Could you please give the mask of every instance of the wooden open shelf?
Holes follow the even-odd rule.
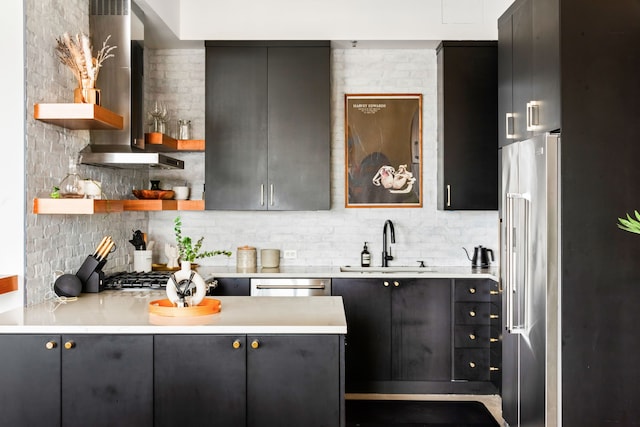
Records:
[[[99,130],[123,130],[123,117],[107,109],[95,104],[75,103],[41,103],[34,105],[34,118],[38,120],[75,130],[84,130],[88,129]]]
[[[205,151],[205,140],[182,140],[176,139],[161,133],[153,132],[151,133],[145,133],[145,145],[153,146],[153,148],[159,151]]]
[[[0,294],[2,294],[18,290],[18,277],[14,275],[12,276],[0,276]]]
[[[89,214],[104,213],[123,212],[123,200],[108,200],[86,199],[64,199],[34,198],[33,214]]]
[[[33,205],[33,214],[85,214],[108,213],[114,213],[126,211],[155,211],[176,210],[191,211],[204,210],[204,200],[162,200],[158,199],[138,200],[107,200],[85,199],[64,199],[36,198]]]
[[[192,211],[199,210],[204,210],[205,206],[204,200],[179,200],[177,206],[178,204],[177,209],[180,210],[188,210]]]
[[[146,199],[145,199],[143,200],[123,200],[124,206],[124,211],[156,211],[173,210],[177,210],[177,200]]]

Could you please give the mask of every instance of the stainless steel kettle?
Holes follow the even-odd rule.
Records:
[[[468,251],[463,247],[464,250],[468,258],[472,263],[472,268],[486,268],[490,266],[491,261],[495,261],[494,255],[492,249],[486,248],[481,245],[474,247],[473,257],[470,257]],[[488,257],[490,253],[490,258]]]

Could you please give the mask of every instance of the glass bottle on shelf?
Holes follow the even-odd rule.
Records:
[[[59,183],[60,194],[62,198],[83,198],[84,194],[81,177],[77,174],[77,166],[79,158],[76,156],[70,156],[69,161],[68,172],[65,178]]]

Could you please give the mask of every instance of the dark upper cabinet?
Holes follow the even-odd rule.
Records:
[[[468,42],[452,42],[446,41],[441,43],[437,50],[438,72],[438,208],[446,210],[496,210],[498,206],[498,146],[496,142],[498,138],[498,80],[497,43],[492,41]]]
[[[206,209],[233,210],[321,210],[330,208],[330,50],[329,42],[206,42],[206,83],[205,122],[207,145],[205,157],[206,165]]]
[[[558,29],[557,0],[527,0],[515,3],[498,19],[499,103],[499,146],[527,139],[536,134],[560,129],[560,87]]]

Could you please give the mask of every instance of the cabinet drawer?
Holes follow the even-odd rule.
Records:
[[[489,325],[491,318],[491,309],[492,305],[488,303],[460,302],[455,302],[455,324],[462,324],[475,325],[480,324],[485,325]]]
[[[490,379],[489,351],[485,349],[456,349],[454,353],[454,380],[465,380],[486,381]]]
[[[482,280],[474,279],[470,280],[458,279],[455,282],[455,301],[465,302],[463,301],[476,301],[487,302],[491,300],[491,291],[493,290],[492,281],[488,280]]]
[[[489,348],[490,344],[490,327],[485,325],[456,325],[454,333],[454,346],[457,348]]]

